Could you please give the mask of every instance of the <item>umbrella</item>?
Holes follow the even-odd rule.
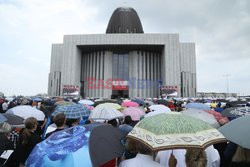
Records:
[[[171,113],[171,111],[168,111],[164,110],[166,111],[160,110],[156,111],[152,111],[146,114],[144,117],[145,118],[153,116],[160,114],[167,113]]]
[[[75,126],[58,132],[53,133],[50,137],[36,145],[29,156],[24,166],[37,166],[35,167],[51,166],[70,167],[68,166],[80,167],[84,166],[85,167],[90,167],[92,166],[89,154],[89,147],[88,145],[90,132],[85,127],[79,126]]]
[[[151,105],[154,105],[154,102],[147,100],[146,99],[145,104]]]
[[[122,106],[125,107],[139,107],[139,104],[135,102],[131,101],[123,101]]]
[[[86,104],[82,105],[87,108],[87,109],[91,111],[92,110],[95,108],[92,106],[90,106]]]
[[[91,106],[95,104],[94,103],[93,101],[84,99],[85,100],[81,100],[77,102],[80,104],[84,104],[89,105]]]
[[[138,103],[140,105],[145,105],[145,102],[143,100],[136,98],[134,99],[132,99],[132,101]]]
[[[232,101],[227,104],[231,107],[239,107],[244,105],[244,107],[247,103],[247,101],[240,101],[236,100],[238,101]]]
[[[220,128],[219,129],[219,130],[226,138],[227,139],[232,142],[237,144],[244,148],[249,149],[250,149],[250,136],[249,129],[250,115],[246,115],[248,116],[243,116],[239,118],[233,120],[226,124]]]
[[[22,117],[15,115],[7,113],[4,113],[3,116],[8,119],[7,120],[6,122],[10,124],[11,126],[16,127],[20,127],[18,126],[23,127],[24,125],[24,119]]]
[[[206,112],[213,115],[220,124],[223,125],[228,122],[229,122],[229,119],[227,117],[223,117],[221,114],[221,113],[218,112],[213,110],[205,110],[205,112]]]
[[[37,119],[39,121],[43,121],[45,116],[43,112],[39,110],[34,107],[27,105],[19,105],[21,106],[17,106],[12,108],[6,111],[8,112],[5,113],[8,113],[16,115],[21,117],[25,119],[30,118],[28,117],[33,117]]]
[[[94,106],[95,107],[100,104],[107,103],[117,103],[117,101],[113,100],[99,100],[97,101],[96,99]]]
[[[110,120],[115,119],[121,117],[123,117],[123,114],[119,111],[111,107],[107,106],[100,106],[95,108],[94,107],[94,111],[93,109],[90,114],[89,119],[98,120],[98,119],[105,120]]]
[[[33,101],[38,102],[44,101],[40,98],[38,97],[36,97],[32,99]]]
[[[157,104],[159,105],[153,105],[149,106],[150,111],[152,112],[156,111],[161,112],[171,112],[171,111],[168,107],[161,104]]]
[[[0,123],[2,123],[8,120],[7,119],[7,118],[1,114],[0,115]]]
[[[105,106],[113,108],[118,110],[122,108],[121,107],[119,104],[113,103],[104,103],[100,104],[96,107],[104,107],[102,106],[107,107]]]
[[[235,107],[231,108],[227,108],[221,112],[222,116],[229,117],[237,117],[250,114],[250,107]]]
[[[72,119],[76,119],[80,118],[84,116],[87,116],[88,117],[90,113],[90,111],[85,107],[81,104],[72,104],[74,105],[70,105],[60,106],[56,107],[54,113],[53,111],[52,116],[54,116],[58,114],[59,113],[63,112],[65,114],[66,118]]]
[[[210,110],[210,107],[208,105],[201,103],[188,103],[186,106],[187,110],[189,108],[194,108],[204,110]]]
[[[183,114],[186,115],[199,119],[208,123],[213,127],[215,128],[219,128],[220,126],[220,125],[216,119],[213,115],[206,112],[202,110],[190,108],[190,109],[182,111]]]
[[[127,137],[136,140],[145,144],[154,151],[168,149],[176,149],[197,148],[201,148],[203,149],[212,144],[226,141],[223,135],[216,129],[212,127],[207,123],[198,119],[179,113],[172,112],[167,114],[161,114],[151,117],[145,118],[138,123],[128,135]]]
[[[59,101],[54,104],[57,106],[64,106],[73,105],[77,103],[66,101]]]
[[[165,100],[164,100],[160,99],[162,100],[157,100],[156,102],[157,104],[161,104],[167,106],[168,104],[169,103]]]
[[[127,115],[131,116],[132,120],[135,121],[139,121],[141,117],[141,116],[145,115],[145,111],[135,107],[130,107],[125,109],[121,112],[126,116]]]
[[[93,167],[98,167],[115,158],[120,157],[122,156],[125,149],[121,142],[121,141],[125,136],[120,130],[110,125],[103,125],[95,128],[92,131],[89,138],[89,151]]]
[[[13,101],[15,99],[12,97],[6,97],[5,99],[8,101]]]

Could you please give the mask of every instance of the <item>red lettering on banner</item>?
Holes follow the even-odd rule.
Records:
[[[96,79],[95,77],[87,77],[87,89],[95,89],[96,87],[95,83],[93,83],[97,80]]]

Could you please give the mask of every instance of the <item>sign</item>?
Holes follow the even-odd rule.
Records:
[[[178,94],[177,95],[178,90],[178,86],[162,86],[161,89],[161,95],[164,96],[177,96]]]
[[[63,94],[66,94],[73,93],[80,90],[80,87],[76,85],[63,85],[63,90],[62,88]]]

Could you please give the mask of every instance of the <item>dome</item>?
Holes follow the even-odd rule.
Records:
[[[106,30],[106,33],[143,33],[143,30],[141,22],[139,17],[137,13],[133,8],[125,7],[119,7],[121,8],[117,8],[113,13],[109,21],[108,26]]]

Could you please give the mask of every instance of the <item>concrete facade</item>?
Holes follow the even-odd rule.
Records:
[[[53,96],[57,96],[64,95],[65,89],[74,90],[79,90],[84,97],[98,97],[111,98],[112,93],[112,89],[87,89],[87,77],[94,77],[97,79],[101,79],[105,80],[112,78],[112,56],[116,51],[122,52],[126,51],[129,55],[129,78],[133,77],[137,79],[147,79],[151,80],[158,79],[162,80],[162,85],[167,86],[176,86],[178,90],[178,96],[187,97],[192,97],[196,96],[196,74],[195,51],[195,43],[180,43],[178,34],[93,34],[91,35],[65,35],[62,44],[52,44],[51,60],[51,64],[49,76],[48,95]],[[159,89],[128,89],[130,98],[137,97],[150,98],[157,97],[161,94]]]

